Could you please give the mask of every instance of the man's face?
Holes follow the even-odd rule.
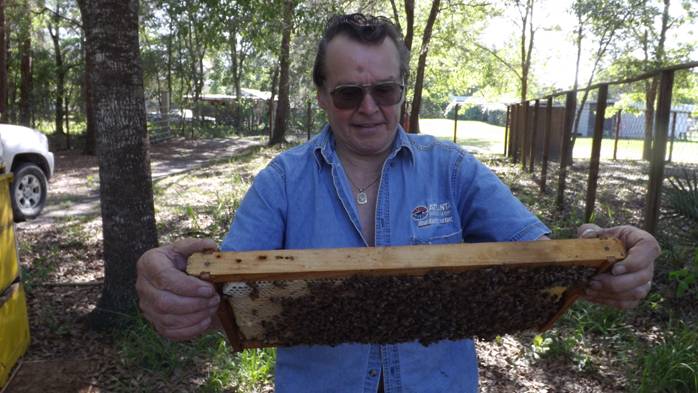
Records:
[[[326,49],[325,73],[326,77],[324,86],[318,90],[317,97],[320,105],[326,112],[339,149],[344,149],[354,154],[365,156],[379,156],[388,153],[396,134],[401,102],[387,106],[379,106],[370,94],[366,94],[358,107],[350,109],[340,109],[335,106],[330,93],[339,85],[370,85],[382,82],[394,82],[401,83],[399,68],[399,54],[393,41],[387,37],[380,45],[359,43],[343,35],[338,35],[329,42]]]

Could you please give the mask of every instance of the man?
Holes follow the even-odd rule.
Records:
[[[221,250],[245,250],[353,247],[493,241],[529,241],[547,238],[548,229],[523,206],[493,174],[462,149],[427,136],[406,134],[398,124],[409,55],[396,28],[386,19],[356,14],[331,18],[319,47],[313,72],[319,105],[326,111],[330,123],[317,137],[276,157],[257,177],[241,204],[232,227],[221,246]],[[344,344],[335,347],[301,346],[277,349],[276,391],[280,392],[378,392],[477,392],[477,360],[472,340],[438,342],[426,347],[414,342],[395,345]],[[217,246],[212,241],[189,239],[149,251],[139,260],[138,290],[144,315],[163,336],[184,340],[200,334],[208,328],[219,301],[210,284],[182,274],[188,254]],[[604,230],[588,224],[579,229],[585,236],[610,235],[619,237],[629,250],[628,258],[616,265],[612,273],[596,276],[586,294],[590,300],[623,308],[635,306],[649,291],[654,261],[659,251],[656,241],[647,233],[629,226]],[[438,211],[439,219],[429,225],[420,225],[415,216],[424,209]]]

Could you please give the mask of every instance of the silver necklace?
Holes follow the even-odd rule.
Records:
[[[372,182],[368,185],[362,188],[359,187],[355,185],[351,178],[347,175],[347,177],[352,185],[353,186],[358,190],[358,194],[356,196],[356,200],[358,204],[363,205],[367,203],[368,201],[367,195],[365,191],[375,184],[379,180],[381,176],[380,175]]]

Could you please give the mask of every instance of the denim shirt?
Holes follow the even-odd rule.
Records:
[[[535,240],[550,231],[522,205],[489,169],[456,145],[423,135],[407,134],[400,128],[382,170],[376,205],[375,224],[375,246],[391,246],[469,242]],[[337,154],[331,130],[326,125],[321,133],[306,143],[282,153],[258,174],[236,213],[232,227],[220,247],[225,251],[354,247],[365,247],[358,212],[348,179]],[[444,340],[425,347],[417,342],[388,345],[373,345],[349,343],[336,346],[298,346],[278,348],[275,376],[276,392],[376,392],[382,370],[386,393],[403,392],[476,392],[478,388],[477,357],[472,339],[455,341]]]

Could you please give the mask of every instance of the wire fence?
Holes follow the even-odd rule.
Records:
[[[660,210],[661,187],[665,177],[665,167],[668,161],[691,162],[698,153],[698,131],[695,127],[696,119],[692,117],[688,106],[672,106],[672,96],[675,73],[698,67],[698,61],[663,68],[627,79],[596,84],[586,88],[554,93],[547,96],[507,106],[504,154],[530,172],[540,166],[540,191],[545,192],[547,186],[549,161],[559,161],[556,205],[561,211],[565,206],[565,192],[568,169],[572,163],[573,149],[587,149],[589,164],[585,203],[585,220],[589,221],[594,213],[599,177],[599,162],[602,157],[614,159],[619,159],[619,151],[628,159],[649,161],[643,221],[646,230],[655,234]],[[624,110],[609,99],[609,88],[654,79],[658,81],[656,106],[652,105],[643,111]],[[590,92],[578,104],[578,93]],[[588,95],[593,95],[594,101],[584,102]],[[564,105],[560,102],[564,96]]]

